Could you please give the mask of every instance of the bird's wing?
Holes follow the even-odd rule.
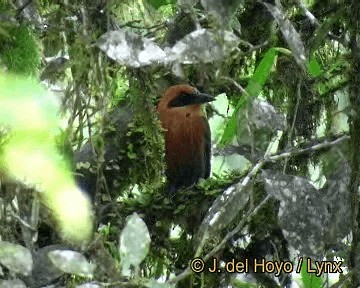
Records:
[[[205,127],[204,142],[204,158],[205,164],[204,179],[208,178],[210,176],[211,166],[211,132],[209,124],[206,118],[205,117],[203,118]]]

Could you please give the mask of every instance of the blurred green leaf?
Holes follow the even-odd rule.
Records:
[[[92,229],[90,202],[76,186],[70,167],[59,152],[54,138],[60,131],[58,127],[58,118],[59,104],[54,96],[46,91],[35,79],[21,77],[10,74],[1,74],[0,79],[0,124],[10,130],[10,136],[3,148],[0,157],[0,169],[6,171],[8,176],[23,182],[28,185],[35,186],[42,191],[42,199],[47,207],[51,209],[57,218],[63,237],[71,241],[82,241],[89,239]]]

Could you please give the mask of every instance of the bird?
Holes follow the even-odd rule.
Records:
[[[202,113],[202,104],[216,100],[213,96],[199,92],[195,87],[185,84],[170,86],[165,92],[158,104],[157,109],[162,127],[165,131],[165,148],[167,191],[171,197],[174,193],[181,189],[189,188],[198,182],[200,178],[206,179],[210,176],[211,162],[211,131],[206,117]]]

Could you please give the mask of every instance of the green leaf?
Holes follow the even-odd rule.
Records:
[[[237,125],[236,116],[239,110],[244,108],[245,107],[248,100],[248,97],[244,94],[243,94],[238,103],[235,110],[232,115],[225,127],[222,137],[220,141],[220,145],[225,145],[231,142],[236,133]]]
[[[319,288],[323,287],[322,282],[323,284],[323,281],[321,277],[317,277],[314,273],[308,273],[307,263],[303,262],[305,263],[302,263],[301,272],[301,278],[303,285],[304,288]]]
[[[245,108],[251,96],[252,97],[257,97],[262,90],[264,85],[268,78],[272,68],[275,62],[278,50],[275,48],[270,48],[265,54],[263,58],[256,69],[246,88],[245,89],[247,93],[242,94],[230,119],[226,126],[219,145],[225,145],[231,142],[233,138],[236,134],[237,124],[237,114],[239,110]]]
[[[170,4],[175,4],[175,1],[171,0],[148,0],[148,2],[153,8],[157,10],[158,9],[162,6]]]
[[[275,48],[270,48],[266,53],[257,68],[256,68],[255,72],[253,76],[250,80],[249,84],[246,88],[246,90],[251,96],[256,97],[261,91],[268,78],[272,68],[275,62],[277,51]]]
[[[320,65],[318,61],[316,60],[315,56],[312,56],[309,63],[308,64],[308,68],[309,72],[313,77],[317,77],[321,75],[322,74],[322,70]]]

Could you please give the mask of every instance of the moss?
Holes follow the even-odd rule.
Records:
[[[36,39],[30,28],[22,26],[17,27],[7,27],[7,36],[4,34],[0,35],[0,56],[4,65],[6,66],[9,71],[20,74],[27,75],[36,75],[40,64],[40,54],[39,47],[37,43]]]

